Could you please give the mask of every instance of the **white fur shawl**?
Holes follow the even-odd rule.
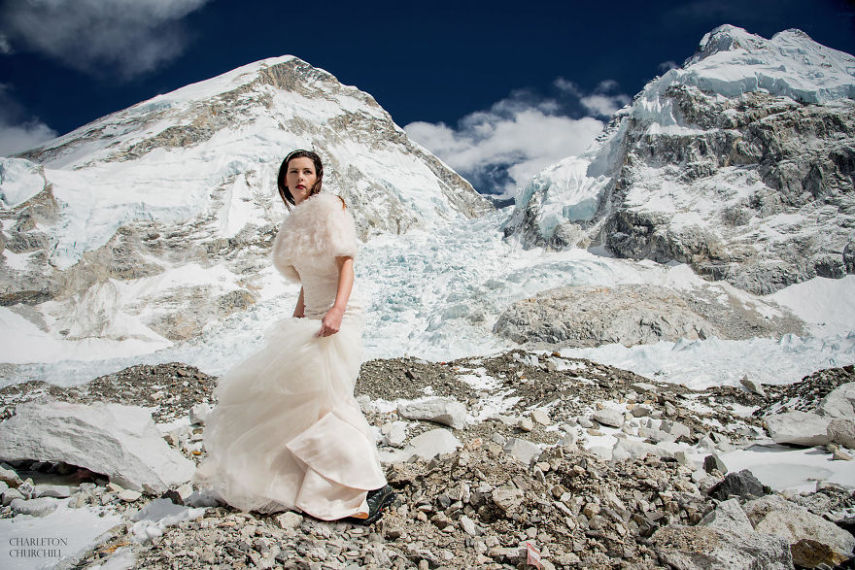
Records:
[[[287,278],[294,281],[300,281],[299,276],[295,268],[295,264],[326,266],[338,256],[355,257],[357,252],[357,238],[354,224],[351,214],[344,208],[344,202],[335,194],[319,193],[291,208],[291,212],[282,225],[273,245],[272,258],[274,266]]]

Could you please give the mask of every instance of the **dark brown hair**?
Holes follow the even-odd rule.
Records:
[[[279,193],[287,208],[295,204],[294,199],[286,184],[286,179],[288,164],[292,159],[299,158],[309,158],[313,163],[315,168],[317,179],[313,187],[310,189],[309,196],[319,193],[322,189],[323,167],[320,157],[313,151],[300,149],[290,152],[284,159],[280,167],[277,178],[277,185]]]

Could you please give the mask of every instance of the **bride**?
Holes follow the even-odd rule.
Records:
[[[196,482],[213,488],[226,503],[245,511],[274,512],[293,509],[323,520],[350,518],[368,525],[377,520],[395,497],[381,469],[373,434],[352,394],[361,362],[362,308],[353,294],[357,240],[353,221],[341,197],[322,192],[323,166],[317,153],[299,149],[287,155],[280,168],[277,183],[280,195],[290,211],[273,245],[273,264],[286,278],[302,283],[293,318],[280,320],[268,332],[265,347],[221,377],[216,389],[217,405],[207,420],[204,442],[208,457],[197,471]]]

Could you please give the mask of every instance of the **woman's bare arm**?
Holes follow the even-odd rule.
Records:
[[[329,336],[336,333],[340,330],[342,320],[352,291],[354,280],[354,261],[352,257],[336,257],[336,263],[338,270],[338,286],[335,301],[333,305],[324,316],[322,320],[322,326],[320,330],[317,334],[322,337]]]

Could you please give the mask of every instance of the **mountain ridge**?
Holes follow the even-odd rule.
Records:
[[[731,26],[723,26],[706,35],[698,52],[681,67],[653,80],[622,110],[588,151],[547,168],[520,191],[515,210],[504,226],[505,234],[517,236],[526,247],[541,246],[556,248],[602,245],[619,257],[688,263],[699,273],[758,294],[770,293],[815,276],[839,277],[855,270],[850,229],[855,221],[855,121],[855,57],[817,44],[802,32],[786,31],[767,40]]]

